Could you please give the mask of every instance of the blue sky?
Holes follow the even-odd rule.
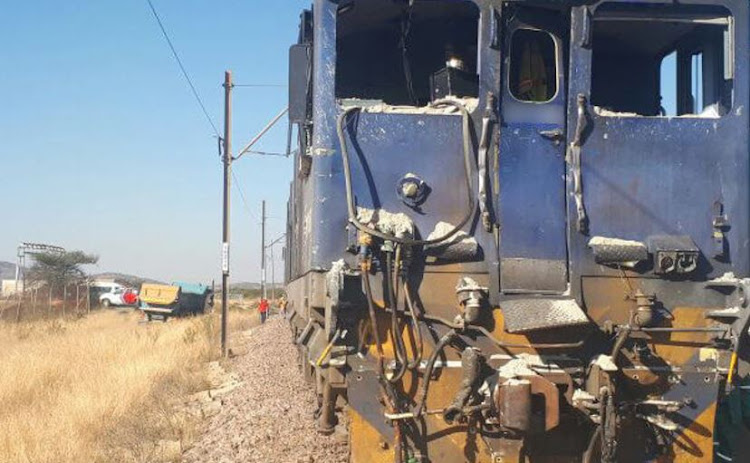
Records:
[[[212,130],[197,105],[152,16],[146,0],[62,2],[55,0],[4,2],[0,26],[0,260],[14,261],[19,241],[45,242],[99,254],[101,263],[92,271],[116,271],[166,279],[208,280],[220,277],[221,205],[221,167]],[[223,70],[232,69],[237,84],[285,84],[287,79],[287,54],[289,45],[296,40],[299,14],[311,1],[207,0],[153,0],[168,32],[220,132],[223,126]],[[243,204],[236,188],[233,192],[232,246],[232,281],[258,280],[260,251],[260,201],[268,199],[268,235],[271,239],[283,234],[286,198],[293,167],[289,158],[251,156],[235,163],[235,172],[246,197],[248,209]],[[246,142],[286,105],[286,88],[236,88],[234,103],[234,147]],[[256,147],[268,151],[285,150],[287,125],[285,121]],[[276,250],[276,278],[282,276],[279,246]]]

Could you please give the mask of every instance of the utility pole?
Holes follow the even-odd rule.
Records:
[[[271,271],[271,289],[272,295],[271,297],[274,302],[276,299],[276,295],[275,288],[276,290],[275,273],[275,265],[274,258],[273,245],[270,245],[270,249]]]
[[[265,237],[266,215],[266,203],[264,199],[262,202],[262,233],[261,240],[262,238],[261,249],[261,296],[263,299],[267,299],[266,280],[266,254]]]
[[[272,300],[276,300],[276,295],[275,288],[276,290],[275,273],[275,263],[273,249],[274,245],[278,243],[282,239],[287,235],[284,233],[272,241],[266,246],[264,244],[264,257],[266,249],[270,252],[271,268],[271,275],[272,283],[271,281]],[[263,242],[265,242],[265,238],[263,238]]]
[[[221,330],[221,344],[222,356],[226,357],[228,352],[227,345],[227,333],[229,264],[230,226],[230,204],[231,170],[232,157],[231,152],[232,110],[231,106],[232,76],[231,71],[225,71],[225,79],[223,84],[225,91],[225,97],[223,153],[223,172],[224,176],[223,189],[223,222],[222,245],[222,307]]]

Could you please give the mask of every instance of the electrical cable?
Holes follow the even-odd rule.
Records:
[[[427,363],[425,371],[419,398],[417,402],[418,404],[413,413],[415,417],[420,417],[425,406],[425,405],[433,370],[438,357],[443,350],[457,335],[456,329],[452,329],[441,338],[433,351]]]
[[[407,367],[406,352],[401,331],[399,327],[397,303],[393,280],[394,269],[393,256],[391,252],[386,252],[386,265],[384,279],[384,283],[386,283],[386,291],[391,311],[391,330],[395,356],[398,368],[394,375],[388,379],[389,382],[396,383],[402,378],[406,371]],[[397,254],[399,248],[396,249]]]
[[[406,305],[412,318],[412,322],[413,330],[417,339],[416,355],[413,361],[407,365],[407,368],[412,369],[418,368],[423,357],[424,349],[424,340],[422,335],[421,326],[417,317],[416,311],[410,294],[410,289],[405,277],[403,282]]]
[[[245,209],[258,223],[262,222],[260,218],[255,214],[249,206],[246,200],[244,193],[236,176],[233,169],[231,173],[234,181],[234,185],[237,189]]]
[[[406,86],[409,98],[413,105],[417,104],[416,94],[414,90],[412,69],[409,57],[407,44],[412,26],[412,4],[410,3],[405,8],[401,22],[401,35],[399,44],[402,54],[402,64]]]
[[[435,101],[432,106],[452,106],[458,109],[462,114],[462,123],[464,166],[467,192],[467,213],[457,226],[442,236],[437,238],[424,240],[399,237],[387,234],[361,223],[357,218],[353,196],[351,172],[349,161],[349,155],[344,130],[347,117],[355,111],[361,111],[361,107],[351,107],[344,110],[338,117],[337,132],[341,149],[344,172],[349,222],[361,231],[381,239],[408,246],[421,246],[432,245],[444,242],[459,232],[471,219],[475,215],[477,204],[473,189],[473,181],[471,175],[472,149],[470,121],[471,117],[466,107],[457,101],[446,99]]]
[[[602,435],[602,427],[598,425],[596,429],[590,439],[586,449],[583,455],[582,463],[591,463],[592,459],[592,455],[593,455],[595,451],[595,447]]]
[[[221,137],[215,123],[214,123],[197,91],[178,54],[155,8],[151,0],[146,0],[149,6],[153,15],[156,20],[161,31],[171,51],[181,70],[183,75],[187,82],[196,100],[206,119],[211,126],[216,137]]]
[[[383,360],[384,354],[380,337],[374,304],[373,302],[371,284],[369,275],[370,259],[367,258],[359,265],[362,273],[368,307],[368,310],[371,323],[373,338],[376,345],[378,368],[378,373],[380,377],[384,377],[384,369]]]

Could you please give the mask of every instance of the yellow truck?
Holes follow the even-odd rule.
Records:
[[[176,282],[171,285],[145,283],[141,286],[140,297],[140,308],[145,313],[148,320],[159,319],[166,321],[170,317],[176,316],[195,315],[208,312],[213,308],[213,291],[210,287],[205,285],[180,282]]]

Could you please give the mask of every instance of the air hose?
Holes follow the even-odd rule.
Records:
[[[394,283],[394,273],[399,273],[394,269],[394,265],[392,253],[388,252],[386,258],[386,263],[384,281],[387,285],[386,289],[387,295],[387,300],[391,310],[391,330],[395,356],[398,361],[398,368],[396,372],[392,377],[387,379],[392,383],[396,383],[402,378],[406,371],[408,361],[406,359],[406,350],[399,326],[398,315],[398,308],[396,292],[397,287]],[[397,255],[400,253],[397,247]]]
[[[407,368],[412,369],[417,368],[420,364],[423,356],[424,344],[421,328],[416,310],[410,294],[410,289],[407,281],[405,280],[403,284],[404,286],[404,294],[407,307],[411,316],[413,329],[414,329],[417,343],[416,354],[412,362],[408,364]]]
[[[447,345],[458,335],[455,329],[454,329],[449,331],[439,340],[432,353],[427,363],[424,375],[424,381],[423,381],[417,406],[413,413],[415,417],[421,416],[425,406],[433,370],[438,357]]]
[[[448,99],[434,101],[433,106],[452,106],[458,109],[462,115],[462,124],[464,167],[465,178],[467,193],[467,212],[461,221],[451,230],[442,236],[425,240],[394,236],[380,231],[366,225],[358,220],[354,200],[348,149],[345,133],[346,122],[349,115],[363,109],[359,107],[348,107],[338,116],[337,131],[342,157],[344,172],[349,223],[350,222],[360,231],[384,240],[407,246],[425,246],[439,244],[449,239],[459,232],[471,219],[475,213],[477,202],[474,194],[471,165],[472,161],[472,144],[470,123],[471,117],[467,108],[462,104],[456,101]]]
[[[380,337],[375,309],[372,297],[372,292],[369,274],[370,263],[368,258],[361,263],[361,272],[362,272],[365,290],[367,296],[368,310],[372,328],[373,337],[375,341],[378,360],[378,369],[379,375],[383,376],[383,360],[384,354]]]

